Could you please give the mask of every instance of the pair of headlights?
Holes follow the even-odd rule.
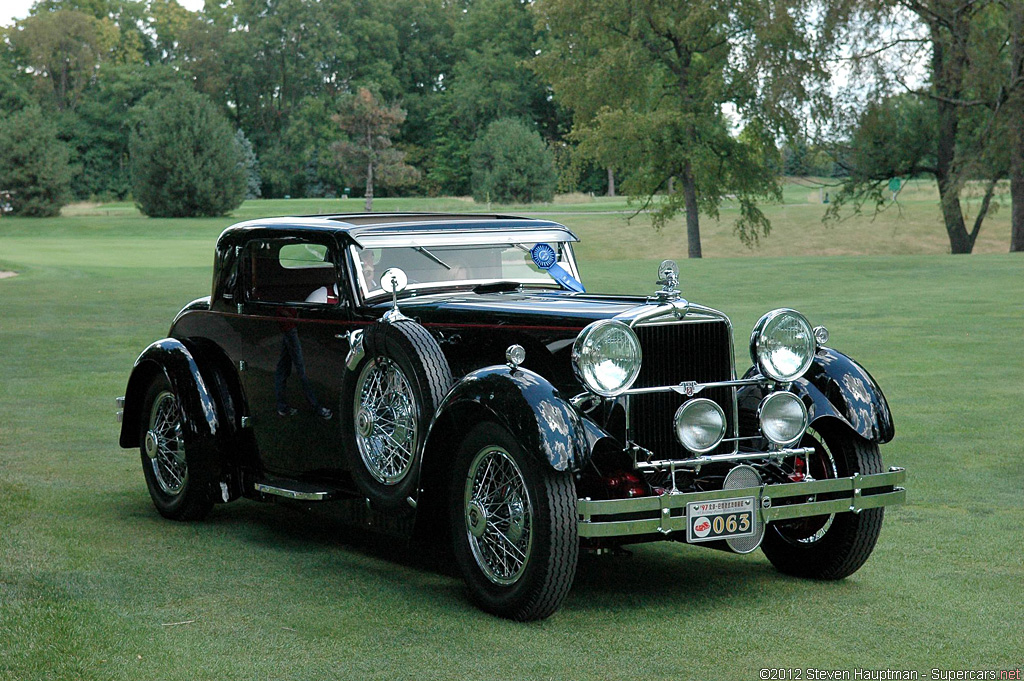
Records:
[[[704,454],[716,448],[722,441],[726,433],[726,417],[722,407],[710,399],[699,398],[686,401],[677,411],[673,420],[677,438],[682,445],[695,454]],[[762,433],[772,444],[782,447],[792,445],[801,439],[808,425],[808,412],[800,398],[792,393],[780,391],[771,393],[762,400],[758,410],[758,416]]]
[[[629,389],[638,377],[642,361],[640,342],[632,328],[617,320],[601,320],[588,325],[578,336],[573,346],[572,359],[576,375],[588,389],[604,397],[614,397]],[[776,309],[762,316],[755,325],[750,340],[750,356],[762,375],[777,382],[788,383],[802,376],[811,365],[816,347],[815,332],[802,314],[790,309]],[[686,401],[676,413],[674,423],[678,440],[693,453],[708,453],[720,444],[726,433],[726,419],[722,408],[711,400],[700,398]],[[787,392],[773,392],[763,400],[758,411],[762,432],[774,445],[788,446],[799,440],[807,426],[807,409],[797,396]]]
[[[572,360],[577,376],[588,389],[604,397],[613,397],[629,389],[635,381],[641,368],[642,353],[639,341],[634,331],[626,324],[616,320],[600,320],[585,327],[573,343]],[[811,365],[816,347],[815,333],[804,316],[791,309],[777,309],[766,314],[755,324],[750,341],[750,356],[763,376],[779,382],[790,382],[802,376]]]

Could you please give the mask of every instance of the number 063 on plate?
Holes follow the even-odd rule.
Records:
[[[755,511],[755,497],[744,497],[742,498],[717,501],[695,502],[687,503],[687,542],[702,542],[754,535],[753,515]]]

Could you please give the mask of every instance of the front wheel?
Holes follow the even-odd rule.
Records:
[[[762,548],[766,556],[775,567],[784,573],[809,579],[836,580],[850,576],[864,564],[872,552],[881,530],[884,508],[875,508],[856,513],[848,512],[775,522],[768,525]],[[814,447],[815,453],[810,456],[810,473],[817,479],[847,477],[857,473],[864,475],[884,472],[878,446],[838,425],[809,431],[801,445]]]
[[[494,423],[482,423],[474,428],[463,441],[457,453],[451,490],[451,524],[455,558],[473,599],[481,608],[499,616],[521,621],[543,619],[556,611],[570,589],[576,573],[579,543],[576,525],[575,487],[571,474],[554,470],[541,461],[527,455],[507,431]]]

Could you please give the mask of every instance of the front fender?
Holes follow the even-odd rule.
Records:
[[[142,402],[149,384],[158,373],[164,372],[181,407],[183,424],[189,433],[197,440],[219,436],[222,427],[214,397],[203,376],[193,355],[181,341],[171,338],[165,338],[150,345],[141,353],[134,365],[125,394],[124,413],[119,441],[123,448],[139,447],[142,418]]]
[[[557,471],[578,471],[585,465],[589,458],[588,430],[579,414],[544,377],[521,367],[511,371],[508,366],[492,366],[469,373],[452,389],[439,406],[428,440],[434,435],[436,425],[441,421],[456,422],[463,433],[469,427],[465,418],[488,418],[502,425],[521,445],[525,451],[541,457]]]
[[[822,419],[834,419],[843,423],[868,441],[883,444],[892,440],[895,432],[892,414],[882,390],[866,369],[849,357],[831,348],[823,347],[818,350],[811,366],[805,375],[793,383],[792,392],[800,396],[808,407],[809,420],[812,425]],[[742,410],[749,411],[756,408],[765,391],[759,386],[750,386],[751,389],[743,389],[739,398]],[[748,378],[756,374],[756,368],[751,368],[744,377]]]

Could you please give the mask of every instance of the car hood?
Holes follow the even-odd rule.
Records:
[[[426,325],[450,325],[539,327],[577,331],[593,321],[620,316],[627,319],[631,317],[630,311],[643,305],[648,299],[632,296],[581,294],[557,291],[513,291],[479,294],[468,292],[441,294],[400,299],[399,306],[402,312]],[[382,303],[376,306],[381,312],[391,305]]]

